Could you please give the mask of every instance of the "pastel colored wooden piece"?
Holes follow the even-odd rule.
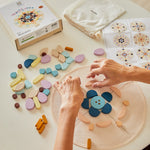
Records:
[[[51,53],[53,54],[51,55],[57,58],[59,57],[59,52],[58,54],[57,50],[53,49]]]
[[[81,55],[79,55],[75,57],[75,61],[76,63],[80,63],[84,61],[85,57],[82,53]]]
[[[55,64],[55,69],[57,70],[61,70],[62,69],[61,64],[57,64],[56,66]]]
[[[83,122],[87,124],[91,123],[90,122],[90,120],[79,112],[78,115],[78,119]]]
[[[69,47],[65,47],[65,50],[72,51],[73,51],[73,48]]]
[[[40,129],[43,123],[43,120],[40,118],[36,124],[35,126],[37,129],[38,131]]]
[[[46,70],[44,68],[40,68],[42,69],[39,69],[39,73],[41,74],[45,74]]]
[[[53,70],[55,71],[52,71],[52,74],[55,78],[58,74],[58,71],[57,70]]]
[[[21,81],[21,77],[17,77],[17,78],[13,80],[10,84],[10,87],[12,87],[16,85]]]
[[[44,89],[43,93],[48,96],[50,94],[50,90],[48,89]]]
[[[33,100],[30,98],[29,97],[26,101],[25,106],[27,110],[31,110],[34,109],[35,105]]]
[[[40,82],[42,87],[46,89],[50,89],[52,86],[51,82],[50,82],[46,80],[43,80]]]
[[[122,127],[123,126],[121,121],[117,120],[119,121],[116,121],[116,125],[119,127]]]
[[[47,54],[48,52],[48,48],[44,48],[40,50],[40,56],[42,56],[42,53],[46,53]]]
[[[58,60],[62,63],[64,63],[66,60],[66,58],[61,54],[59,54]]]
[[[39,134],[40,134],[44,131],[45,127],[45,124],[42,124],[41,128],[38,130]]]
[[[44,77],[44,76],[45,75],[41,74],[37,76],[33,81],[34,84],[36,84],[41,81]]]
[[[50,62],[51,61],[51,57],[48,55],[44,55],[46,56],[42,56],[41,61],[42,64],[45,64]]]
[[[25,80],[26,78],[22,70],[23,69],[18,69],[17,72],[19,76],[20,76],[22,80]]]
[[[41,59],[39,56],[37,59],[35,59],[31,65],[31,67],[35,67],[36,66],[40,63]]]
[[[96,124],[96,126],[101,128],[105,128],[111,125],[112,123],[112,121],[110,120],[106,121],[104,121],[98,122]]]
[[[67,65],[68,64],[71,64],[74,60],[72,57],[68,57],[66,60]]]
[[[62,64],[62,70],[66,70],[69,66],[69,64],[65,62]]]
[[[98,96],[97,92],[94,90],[89,90],[86,95],[88,97],[86,98],[91,98],[95,96]]]
[[[35,105],[37,109],[40,109],[41,107],[41,105],[37,97],[33,97],[33,100]]]
[[[104,92],[104,94],[103,92],[101,96],[106,100],[109,102],[113,101],[112,100],[112,94],[108,92]]]
[[[92,124],[89,124],[88,129],[91,131],[95,130],[94,129],[94,124],[90,123]]]
[[[37,98],[38,96],[38,101],[39,99],[40,103],[46,103],[48,99],[47,95],[43,94],[45,93],[39,92]]]
[[[90,137],[87,141],[87,149],[91,149],[91,147],[92,143]]]
[[[118,88],[111,86],[110,88],[117,96],[121,97],[121,95],[122,97],[121,92]]]
[[[44,124],[47,124],[48,123],[47,119],[45,115],[42,115],[42,119]]]
[[[38,57],[34,55],[29,55],[28,59],[34,60]]]
[[[96,109],[100,109],[104,107],[105,103],[105,100],[100,96],[96,96],[92,98],[91,101],[91,106]]]
[[[25,85],[24,82],[21,82],[17,84],[14,90],[16,92],[18,92],[24,89]]]
[[[122,103],[124,104],[122,105],[129,106],[129,104],[130,104],[128,100],[124,100]]]
[[[112,110],[112,106],[110,104],[106,103],[102,109],[102,113],[107,114],[109,114]]]
[[[103,54],[105,53],[103,48],[99,48],[95,50],[94,51],[94,55],[99,56],[105,55]]]
[[[28,59],[24,61],[24,66],[27,68],[29,68],[33,62],[33,60],[32,59]]]
[[[89,109],[89,99],[88,98],[84,98],[84,99],[81,105],[84,109]]]
[[[127,110],[126,106],[123,106],[118,116],[118,120],[119,119],[125,118],[124,117],[126,114]]]
[[[24,93],[24,89],[20,90],[22,91],[14,92],[18,95],[22,95],[20,94]]]
[[[25,82],[25,87],[26,89],[30,89],[32,86],[31,82],[29,80],[25,80],[24,84]]]
[[[38,90],[33,90],[35,89],[31,90],[28,96],[30,98],[36,97],[38,93]]]
[[[62,53],[64,51],[61,45],[58,45],[56,48],[56,49],[58,53]]]
[[[89,113],[92,117],[96,117],[99,116],[100,112],[99,110],[92,107],[90,107],[89,112]]]
[[[67,51],[63,51],[61,54],[67,58],[70,56],[68,52]]]
[[[10,75],[11,78],[14,79],[17,77],[17,73],[16,72],[12,72]]]
[[[46,71],[47,74],[49,74],[53,71],[52,70],[51,68],[47,68]]]

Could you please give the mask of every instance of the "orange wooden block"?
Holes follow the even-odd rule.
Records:
[[[45,128],[45,124],[42,124],[41,128],[38,130],[39,134],[41,134]]]
[[[91,142],[92,144],[90,137],[87,141],[87,149],[91,149]]]
[[[95,130],[94,129],[94,124],[90,123],[92,124],[89,124],[88,129],[91,131]]]
[[[123,103],[123,105],[128,106],[129,105],[129,101],[125,100],[121,103]]]
[[[69,47],[65,47],[65,50],[72,51],[73,51],[73,48]]]
[[[118,120],[117,122],[116,120],[116,123],[118,127],[122,127],[122,122]]]
[[[48,123],[47,119],[45,115],[42,115],[43,123],[46,124]]]
[[[42,119],[40,118],[36,124],[35,127],[36,125],[37,130],[38,130],[42,127],[43,123]]]

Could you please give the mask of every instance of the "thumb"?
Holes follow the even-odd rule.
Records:
[[[96,82],[92,84],[92,87],[96,88],[97,87],[101,88],[102,87],[110,85],[110,79],[104,79],[106,80]]]

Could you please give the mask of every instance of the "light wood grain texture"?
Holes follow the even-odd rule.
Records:
[[[131,0],[134,2],[147,10],[150,11],[150,0]]]

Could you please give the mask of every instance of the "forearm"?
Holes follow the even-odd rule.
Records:
[[[128,81],[137,81],[146,83],[150,84],[150,70],[149,70],[142,68],[134,66],[132,67],[130,67],[126,72],[124,76],[125,76],[125,80]]]
[[[68,109],[61,109],[60,111],[58,125],[57,134],[55,143],[54,150],[72,150],[73,148],[73,137],[74,133],[75,121],[76,117],[73,111],[71,111]]]

